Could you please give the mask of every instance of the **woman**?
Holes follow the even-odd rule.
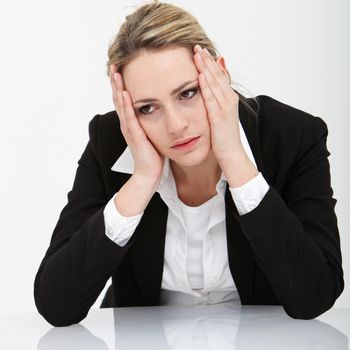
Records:
[[[74,184],[54,230],[50,245],[36,275],[34,291],[37,308],[47,321],[58,326],[76,323],[83,319],[111,276],[112,284],[103,300],[102,307],[165,305],[175,304],[184,305],[221,303],[282,305],[288,315],[294,318],[311,319],[328,310],[343,290],[343,276],[338,228],[334,207],[336,203],[330,183],[329,154],[326,146],[327,126],[323,120],[264,95],[247,99],[231,87],[231,79],[222,56],[216,55],[216,49],[194,17],[185,11],[173,5],[154,2],[143,6],[127,17],[109,50],[108,73],[111,80],[115,110],[104,115],[96,115],[89,124],[89,141],[79,162]]]

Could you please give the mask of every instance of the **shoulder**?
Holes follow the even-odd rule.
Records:
[[[326,142],[328,131],[326,123],[319,117],[265,95],[260,95],[255,98],[259,104],[259,111],[256,120],[256,134],[266,169],[277,169],[279,166],[279,171],[283,170],[286,175],[293,167],[298,165],[301,161],[312,162],[311,158],[314,154],[316,158],[321,154],[328,157],[329,154],[326,148]]]
[[[258,117],[257,117],[259,133],[262,140],[268,142],[274,140],[281,142],[290,143],[289,147],[293,146],[298,147],[301,143],[305,143],[305,148],[308,144],[318,142],[320,138],[328,135],[328,130],[326,122],[321,117],[313,115],[296,107],[277,100],[267,95],[259,95],[255,98],[258,103],[259,107]]]
[[[97,114],[90,120],[88,128],[89,134],[89,142],[94,151],[96,157],[107,164],[114,163],[116,159],[120,156],[127,146],[127,144],[120,129],[119,119],[116,111],[111,111],[104,114]]]
[[[89,132],[90,138],[98,137],[99,134],[102,134],[107,137],[109,136],[113,137],[120,132],[120,126],[118,117],[116,111],[110,111],[104,114],[97,114],[90,120],[89,125]]]
[[[271,131],[278,132],[291,132],[296,133],[304,132],[306,128],[312,128],[320,130],[324,130],[327,126],[323,119],[318,116],[313,115],[294,106],[285,103],[266,95],[259,95],[255,98],[259,105],[259,123],[260,127],[268,127]]]

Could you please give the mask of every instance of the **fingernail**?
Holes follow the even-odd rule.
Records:
[[[204,48],[204,52],[207,54],[210,54],[206,48]]]
[[[200,52],[204,51],[203,50],[199,44],[197,44],[198,51]]]

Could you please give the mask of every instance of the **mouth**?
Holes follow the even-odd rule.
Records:
[[[172,148],[184,145],[188,143],[197,138],[199,138],[199,136],[195,136],[197,137],[192,137],[183,139],[176,142],[171,146]]]
[[[179,150],[183,150],[192,148],[197,142],[200,137],[201,136],[196,136],[198,137],[193,137],[182,140],[179,141],[174,144],[171,148]]]

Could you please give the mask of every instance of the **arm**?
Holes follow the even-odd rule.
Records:
[[[288,173],[284,192],[281,196],[272,186],[256,208],[243,215],[237,215],[236,218],[249,242],[258,263],[265,273],[285,310],[291,316],[297,318],[314,318],[329,309],[343,290],[344,286],[337,218],[334,211],[336,200],[332,197],[333,193],[330,183],[330,172],[328,159],[329,153],[326,146],[327,127],[321,118],[315,117],[309,119],[298,154]],[[244,154],[239,131],[239,96],[231,88],[226,68],[206,50],[197,45],[194,48],[194,62],[199,72],[199,85],[208,114],[213,152],[226,176],[230,187],[239,187],[251,180],[258,174],[257,169]]]
[[[158,181],[150,180],[140,177],[134,174],[112,198],[107,204],[104,210],[104,218],[106,230],[106,235],[114,242],[120,246],[124,246],[128,242],[140,221],[146,207],[156,190]],[[121,207],[122,212],[119,211]]]
[[[106,234],[106,229],[104,219],[104,211],[107,201],[106,195],[95,149],[98,120],[96,116],[89,124],[89,133],[90,139],[79,161],[72,190],[68,194],[68,202],[62,211],[53,233],[49,247],[35,277],[34,288],[35,303],[40,314],[51,324],[57,326],[64,326],[79,322],[85,317],[112,274],[126,254],[134,239],[133,237],[122,247],[114,243]],[[148,187],[148,193],[145,197],[150,198],[153,189],[144,185],[144,193]],[[132,191],[133,187],[131,177],[128,182],[127,188]],[[124,185],[119,191],[125,193]]]
[[[332,197],[333,193],[330,182],[330,173],[326,140],[328,132],[327,127],[321,118],[315,117],[310,122],[305,131],[299,153],[289,172],[284,193],[280,195],[272,186],[268,191],[258,206],[247,214],[236,217],[245,235],[249,241],[259,266],[263,269],[287,314],[294,318],[310,319],[318,316],[329,309],[341,293],[344,287],[339,235],[337,225],[337,220],[334,210],[336,200]]]
[[[290,317],[307,319],[316,317],[331,308],[341,293],[344,287],[339,235],[334,208],[336,204],[330,182],[330,173],[326,141],[328,133],[327,126],[321,118],[314,117],[308,119],[299,148],[299,152],[288,169],[287,178],[283,179],[285,186],[281,194],[271,187],[264,195],[263,185],[254,189],[254,193],[249,190],[255,187],[258,171],[239,143],[235,150],[227,157],[220,160],[220,164],[228,180],[231,193],[239,214],[236,218],[249,242],[258,265],[264,272],[285,310]],[[249,191],[240,191],[247,187]]]

